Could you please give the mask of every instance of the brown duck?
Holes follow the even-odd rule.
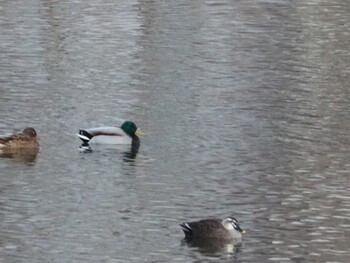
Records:
[[[39,144],[37,140],[37,134],[35,130],[35,129],[28,127],[29,128],[25,128],[22,132],[3,137],[0,137],[0,154],[4,154],[15,151],[28,150],[38,150],[39,148]]]
[[[222,220],[220,219],[204,219],[199,221],[187,222],[180,224],[181,227],[185,235],[185,239],[189,240],[198,239],[204,240],[205,239],[214,239],[229,240],[240,239],[245,232],[239,225],[237,220],[233,217],[229,217]]]

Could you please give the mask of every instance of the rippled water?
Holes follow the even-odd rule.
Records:
[[[350,255],[350,179],[349,122],[350,106],[349,75],[350,3],[338,0],[289,1],[284,0],[206,1],[56,1],[0,1],[0,133],[8,133],[32,125],[40,136],[40,153],[36,156],[18,156],[0,159],[0,262],[331,262],[347,262]],[[184,243],[179,223],[206,217],[223,217],[235,214],[247,232],[242,243],[203,247]],[[120,125],[124,119],[133,119],[146,134],[137,154],[128,147],[111,147],[93,146],[93,153],[85,154],[78,152],[80,141],[74,136],[78,129],[103,125]]]

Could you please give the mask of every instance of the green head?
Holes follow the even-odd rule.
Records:
[[[133,134],[140,135],[144,135],[140,129],[135,125],[136,124],[130,121],[126,121],[122,124],[121,128],[124,132],[131,136],[135,135]]]

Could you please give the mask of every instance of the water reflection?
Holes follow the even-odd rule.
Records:
[[[124,154],[123,160],[126,162],[134,162],[139,151],[140,145],[140,143],[134,143],[136,144],[132,144],[129,151],[125,151]]]
[[[0,158],[10,158],[20,162],[31,164],[35,162],[39,151],[39,149],[23,149],[21,150],[16,149],[12,150],[8,150],[7,152],[3,153],[0,154]]]
[[[126,162],[133,162],[136,158],[139,151],[140,145],[140,143],[134,143],[130,145],[132,146],[126,145],[99,145],[95,146],[95,148],[98,152],[102,152],[105,151],[104,153],[109,155],[118,154],[122,153],[123,160]],[[88,144],[87,144],[82,143],[79,147],[79,152],[84,153],[90,153],[94,152],[94,147]]]
[[[199,252],[203,255],[208,256],[212,256],[233,255],[239,253],[241,250],[242,245],[242,241],[238,240],[227,241],[223,240],[190,240],[183,239],[181,242],[182,247],[186,245],[190,248],[192,248]]]
[[[83,145],[82,143],[79,147],[79,151],[82,153],[91,153],[93,151],[92,147],[88,144],[83,143]]]

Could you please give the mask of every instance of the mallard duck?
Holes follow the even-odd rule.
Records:
[[[180,224],[181,227],[185,235],[185,239],[190,240],[194,239],[201,240],[210,239],[233,240],[241,239],[244,232],[245,234],[245,230],[241,229],[239,225],[237,220],[233,217],[229,217],[222,220],[220,219],[204,219],[199,221],[187,222]]]
[[[106,144],[139,144],[140,142],[138,135],[142,136],[144,134],[133,122],[129,121],[125,121],[120,127],[105,127],[91,128],[83,130],[79,130],[79,132],[77,135],[83,142],[83,146],[89,145],[89,143]]]
[[[0,154],[4,154],[16,151],[27,150],[36,150],[39,148],[39,144],[37,140],[37,134],[35,130],[35,129],[29,127],[24,129],[21,133],[17,133],[3,137],[0,137]]]

